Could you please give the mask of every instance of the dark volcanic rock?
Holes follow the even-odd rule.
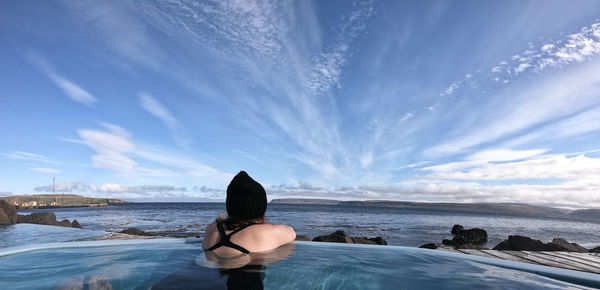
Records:
[[[437,245],[434,243],[430,243],[426,244],[419,246],[419,248],[433,249],[437,249]]]
[[[298,241],[311,241],[311,238],[305,235],[296,235],[296,236],[295,240]]]
[[[387,241],[381,237],[372,238],[360,237],[351,237],[353,243],[358,244],[366,244],[383,245],[387,245]]]
[[[563,247],[551,243],[545,244],[539,240],[535,240],[528,237],[520,236],[514,235],[516,236],[509,236],[508,239],[502,242],[492,249],[495,250],[503,250],[526,251],[566,251]]]
[[[345,232],[341,230],[339,230],[329,235],[315,237],[312,241],[324,242],[345,243],[353,243],[352,238]]]
[[[457,245],[455,241],[453,240],[444,239],[443,241],[442,239],[442,244],[444,245],[451,246],[455,246]]]
[[[17,222],[18,218],[17,212],[14,206],[11,205],[7,202],[3,200],[0,200],[0,224],[12,224]]]
[[[153,236],[153,234],[140,230],[136,228],[128,228],[119,232],[120,233],[133,235],[144,236]]]
[[[18,215],[18,221],[16,222],[21,223],[31,223],[32,220],[32,216],[30,215]]]
[[[453,239],[456,245],[461,245],[469,243],[476,245],[480,245],[486,243],[488,238],[487,233],[484,229],[474,228],[473,229],[463,230],[458,230]]]
[[[589,252],[587,249],[575,243],[570,243],[564,239],[562,238],[554,238],[552,242],[548,243],[558,246],[564,249],[560,251],[564,251],[575,252],[585,253]]]
[[[451,231],[452,234],[455,235],[460,231],[464,230],[463,226],[461,225],[455,224],[457,225],[454,225]]]
[[[387,241],[381,237],[372,238],[360,237],[350,237],[345,231],[339,230],[329,235],[316,237],[311,241],[323,242],[346,243],[366,244],[387,245]]]
[[[40,212],[36,213],[32,213],[30,214],[31,218],[31,222],[30,223],[46,225],[57,225],[58,223],[56,219],[56,215],[52,212]]]
[[[52,212],[39,212],[37,213],[32,213],[29,215],[18,215],[17,222],[20,223],[27,223],[45,225],[69,227],[81,228],[81,226],[75,219],[73,224],[67,219],[62,220],[60,222],[56,220],[56,215]]]
[[[75,218],[71,224],[72,227],[75,228],[79,228],[81,229],[82,227]]]

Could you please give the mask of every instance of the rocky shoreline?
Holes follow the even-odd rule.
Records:
[[[21,215],[17,214],[16,208],[5,201],[0,199],[0,224],[6,224],[25,223],[58,226],[78,228],[82,228],[78,221],[75,218],[72,222],[67,219],[63,219],[62,221],[57,221],[56,216],[53,212],[46,212],[32,213],[28,215]]]
[[[562,238],[558,237],[547,243],[524,236],[514,235],[510,235],[507,239],[501,242],[490,250],[531,251],[559,251],[585,253],[600,253],[600,246],[590,249],[585,248],[575,243],[571,243]],[[444,239],[440,244],[434,243],[430,243],[419,246],[420,248],[435,249],[453,248],[454,249],[468,249],[489,250],[491,249],[481,246],[487,242],[487,233],[484,229],[475,228],[465,230],[463,226],[459,225],[454,225],[450,232],[455,236],[452,240]]]
[[[600,246],[588,249],[577,244],[558,237],[547,243],[529,237],[517,235],[511,235],[491,249],[492,250],[531,251],[562,251],[584,253],[600,253]],[[490,250],[490,248],[484,246],[488,241],[488,235],[484,229],[476,228],[466,229],[460,225],[454,225],[450,231],[454,237],[450,239],[445,239],[438,243],[429,243],[419,246],[420,248],[435,249],[465,249]],[[34,224],[82,228],[77,220],[70,221],[66,219],[57,222],[54,212],[46,212],[32,213],[28,215],[18,215],[15,207],[3,200],[0,200],[0,224],[30,223]],[[359,244],[388,245],[387,241],[382,237],[353,237],[342,230],[338,230],[333,233],[312,238],[304,235],[297,235],[296,240],[301,241],[326,242]],[[151,237],[167,237],[178,238],[201,237],[201,233],[195,232],[188,232],[184,229],[178,228],[174,230],[170,230],[155,232],[148,232],[135,228],[128,228],[117,233],[126,236]]]

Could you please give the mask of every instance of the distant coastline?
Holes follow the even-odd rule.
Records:
[[[385,208],[396,208],[420,210],[441,211],[449,211],[480,214],[495,214],[515,216],[553,218],[591,221],[600,222],[600,209],[586,209],[572,210],[518,203],[437,203],[415,202],[379,200],[361,201],[347,201],[324,199],[282,198],[284,199],[273,199],[270,203],[277,204],[290,204],[325,205],[350,206],[380,207]]]
[[[42,194],[38,195],[17,195],[0,197],[3,200],[14,206],[19,210],[30,209],[66,208],[81,207],[100,207],[107,206],[112,203],[129,203],[129,202],[113,198],[100,198],[88,197],[72,194]]]

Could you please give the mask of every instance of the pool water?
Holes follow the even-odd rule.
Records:
[[[5,248],[0,251],[0,289],[89,289],[89,283],[110,283],[113,289],[223,289],[237,285],[247,289],[394,289],[555,289],[600,287],[600,275],[572,271],[433,250],[403,247],[301,242],[282,248],[260,257],[266,266],[245,266],[247,271],[233,269],[225,270],[218,267],[241,267],[251,259],[244,255],[228,266],[221,261],[217,263],[201,250],[199,239],[157,239],[153,240],[72,242],[30,245],[18,248]]]

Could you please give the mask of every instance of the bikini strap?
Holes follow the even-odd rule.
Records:
[[[211,251],[216,249],[222,246],[233,248],[242,252],[246,254],[250,253],[248,250],[230,241],[231,236],[236,233],[248,227],[253,224],[246,224],[237,228],[232,232],[228,234],[226,234],[225,230],[220,222],[217,222],[217,227],[219,234],[219,241],[214,245],[205,251]]]

